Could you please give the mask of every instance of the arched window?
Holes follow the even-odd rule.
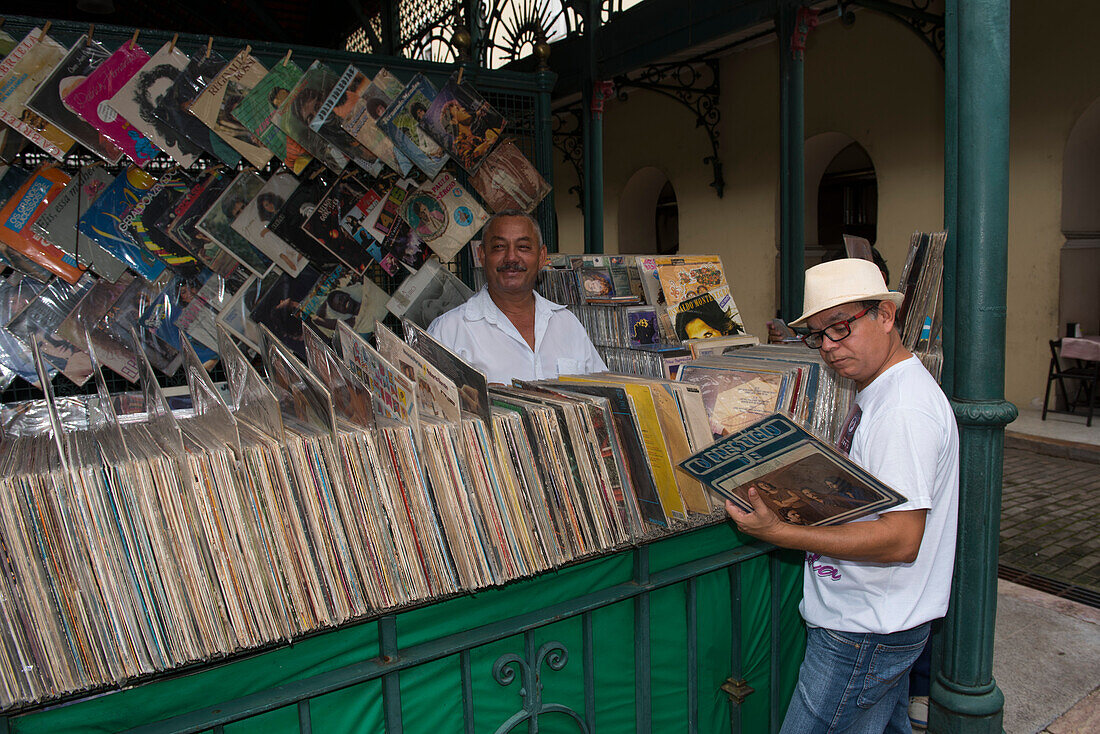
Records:
[[[652,254],[672,254],[678,251],[679,241],[678,208],[675,191],[667,176],[659,169],[651,166],[639,170],[627,181],[620,199],[618,215],[618,252],[623,253]]]

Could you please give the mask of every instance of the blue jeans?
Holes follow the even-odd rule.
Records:
[[[800,668],[798,682],[781,729],[781,734],[880,734],[884,732],[911,734],[908,716],[908,673],[924,647],[929,635],[930,622],[912,629],[884,635],[841,632],[813,627],[808,628],[806,655]]]

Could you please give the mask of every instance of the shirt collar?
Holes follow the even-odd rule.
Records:
[[[483,286],[468,302],[464,317],[469,321],[486,320],[493,323],[500,323],[507,319],[488,293],[487,286]],[[541,315],[566,308],[567,306],[550,301],[534,290],[536,317],[537,322]]]

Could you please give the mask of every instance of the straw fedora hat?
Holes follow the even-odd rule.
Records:
[[[904,294],[889,291],[877,265],[870,261],[857,258],[843,258],[814,266],[805,272],[804,302],[805,312],[789,325],[793,327],[803,326],[807,320],[816,314],[842,304],[859,301],[877,301],[888,300],[900,307]]]

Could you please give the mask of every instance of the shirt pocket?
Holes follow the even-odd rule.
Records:
[[[580,374],[584,372],[583,361],[570,358],[560,358],[556,360],[557,375],[561,375]]]

